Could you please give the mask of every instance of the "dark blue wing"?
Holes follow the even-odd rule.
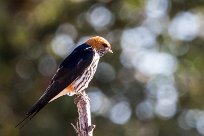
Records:
[[[92,47],[86,44],[83,44],[74,49],[72,53],[66,58],[64,60],[60,65],[59,68],[63,67],[72,68],[70,67],[74,68],[77,65],[79,61],[84,60],[85,60],[86,63],[84,64],[89,65],[91,63],[94,55],[94,52],[92,48],[90,48]]]
[[[64,60],[60,65],[58,69],[56,74],[53,77],[51,83],[48,87],[44,93],[40,98],[33,106],[28,112],[26,118],[20,122],[17,126],[21,125],[26,119],[30,119],[28,121],[34,117],[48,102],[58,94],[65,88],[69,85],[78,77],[82,74],[83,74],[84,70],[90,65],[92,61],[94,56],[94,52],[92,48],[88,45],[87,44],[83,44],[74,49],[74,50],[69,56],[64,59]],[[21,127],[22,127],[25,125],[23,124]]]
[[[52,80],[52,82],[55,81],[61,82],[65,82],[66,86],[65,87],[73,82],[77,77],[81,75],[84,71],[91,63],[93,59],[94,53],[93,49],[88,45],[87,44],[83,44],[79,46],[66,58],[65,58],[63,62],[61,63],[57,72],[54,76]]]

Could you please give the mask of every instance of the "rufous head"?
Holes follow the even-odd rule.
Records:
[[[86,44],[90,45],[90,46],[98,52],[100,56],[102,56],[106,53],[113,53],[112,49],[111,51],[111,46],[109,42],[105,39],[103,37],[97,36],[96,36],[89,38],[86,42]]]

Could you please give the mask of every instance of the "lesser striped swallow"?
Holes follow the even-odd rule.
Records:
[[[79,93],[86,88],[87,88],[89,83],[93,77],[96,71],[97,67],[100,57],[107,53],[107,52],[112,53],[111,46],[109,42],[105,39],[104,38],[99,36],[95,36],[90,38],[84,43],[80,45],[73,50],[71,54],[66,57],[59,66],[59,67],[56,73],[53,77],[49,85],[46,90],[43,94],[38,100],[30,109],[27,113],[25,118],[20,122],[18,123],[16,127],[20,127],[21,128],[30,120],[46,105],[56,99],[64,95],[69,94],[75,94]]]

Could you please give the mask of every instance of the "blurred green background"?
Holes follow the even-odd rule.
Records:
[[[76,123],[78,115],[77,110],[74,104],[74,97],[63,97],[48,105],[24,128],[20,130],[14,127],[24,116],[27,111],[41,95],[46,88],[61,61],[78,45],[82,43],[91,36],[98,35],[105,37],[112,45],[114,53],[105,55],[101,60],[95,76],[87,90],[91,100],[92,121],[96,126],[94,133],[95,136],[198,136],[204,135],[204,43],[204,0],[198,0],[95,0],[0,0],[0,136],[55,136],[76,135],[70,123]]]

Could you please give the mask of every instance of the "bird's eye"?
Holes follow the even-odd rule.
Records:
[[[108,46],[108,45],[104,43],[102,44],[106,49]]]

